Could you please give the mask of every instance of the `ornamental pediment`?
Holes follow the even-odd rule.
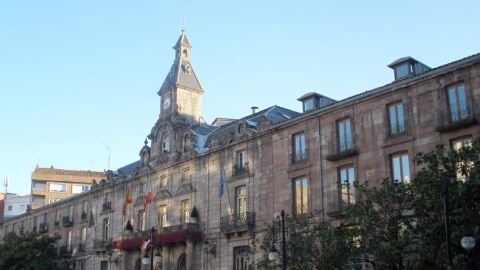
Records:
[[[165,189],[161,189],[156,195],[155,197],[155,201],[158,201],[168,199],[173,197],[169,190]]]

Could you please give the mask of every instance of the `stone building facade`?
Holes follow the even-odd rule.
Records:
[[[200,116],[203,90],[190,63],[190,43],[183,32],[174,48],[176,55],[171,69],[158,93],[161,98],[160,116],[140,151],[138,161],[110,173],[88,192],[33,210],[29,213],[0,223],[0,236],[27,229],[60,236],[58,248],[65,264],[80,269],[151,269],[142,264],[142,258],[150,253],[142,250],[142,244],[153,235],[154,253],[162,256],[162,262],[155,265],[155,269],[256,269],[254,264],[263,255],[253,246],[268,233],[267,226],[283,209],[296,218],[312,213],[320,220],[335,222],[346,203],[355,203],[354,191],[350,188],[352,181],[379,183],[383,178],[392,177],[408,182],[418,169],[412,160],[416,153],[430,151],[439,143],[449,147],[460,147],[479,135],[478,108],[480,101],[480,53],[433,69],[410,57],[402,58],[391,64],[395,80],[390,84],[338,101],[316,93],[309,93],[298,99],[303,105],[303,113],[298,113],[276,105],[220,126],[204,124]]]

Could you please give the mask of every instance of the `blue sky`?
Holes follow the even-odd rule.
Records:
[[[24,194],[30,191],[30,175],[37,164],[44,167],[53,165],[57,168],[102,170],[107,167],[107,147],[111,147],[111,167],[115,169],[136,160],[143,141],[158,117],[160,103],[156,93],[161,85],[174,58],[173,48],[182,27],[183,1],[52,1],[0,1],[0,177],[10,176],[10,191]],[[252,104],[263,108],[276,104],[299,111],[301,107],[296,99],[306,92],[315,91],[336,99],[341,99],[393,81],[393,72],[385,66],[400,57],[410,55],[432,67],[444,64],[479,52],[480,0],[441,1],[272,1],[245,0],[241,1],[187,1],[186,16],[187,35],[193,46],[191,56],[193,65],[205,91],[203,105],[203,116],[209,123],[216,117],[239,118],[249,113]]]

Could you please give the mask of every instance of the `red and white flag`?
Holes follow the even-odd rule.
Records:
[[[142,247],[141,246],[142,251],[145,251],[150,245],[151,241],[150,239],[148,240],[143,242]]]

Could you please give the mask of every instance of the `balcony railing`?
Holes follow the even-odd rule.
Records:
[[[56,220],[55,222],[54,220],[54,226],[55,228],[59,228],[60,226],[60,221]]]
[[[358,154],[355,137],[347,137],[341,139],[343,140],[339,140],[339,138],[334,142],[329,144],[329,153],[326,158],[327,160],[331,161],[335,161],[350,157]]]
[[[469,126],[478,123],[473,110],[473,104],[469,104],[466,102],[461,102],[455,106],[446,107],[439,109],[437,113],[438,115],[437,132],[443,132],[450,131]]]
[[[112,247],[112,239],[110,238],[99,238],[95,239],[93,244],[93,248],[95,252],[102,252],[110,250]]]
[[[60,249],[60,256],[66,257],[70,257],[72,254],[72,250],[71,246],[61,246]]]
[[[307,148],[303,148],[305,149],[294,149],[294,150],[291,155],[291,161],[293,164],[303,162],[308,160],[308,154],[309,152]]]
[[[252,229],[255,225],[256,213],[252,212],[247,212],[243,213],[237,214],[221,217],[220,224],[220,228],[222,233],[227,234],[233,234],[231,233],[246,231]]]
[[[104,202],[102,205],[102,211],[108,211],[112,210],[112,202]]]
[[[38,229],[39,233],[44,233],[48,232],[48,224],[47,222],[43,222],[39,224],[39,228]]]
[[[73,226],[73,221],[71,217],[69,216],[64,216],[62,220],[62,226],[65,227],[69,227]]]
[[[402,122],[392,123],[390,124],[387,131],[387,137],[393,137],[405,134],[408,130],[408,122],[406,121],[400,121]]]
[[[327,193],[327,197],[328,201],[327,206],[327,212],[325,213],[331,217],[338,217],[343,215],[346,207],[350,204],[354,203],[357,199],[354,191],[351,186],[351,189],[344,189],[344,190],[342,194],[339,190],[335,190],[331,192]]]
[[[247,175],[249,174],[248,163],[243,163],[245,164],[238,164],[234,166],[233,167],[232,173],[232,177],[243,176],[243,175]]]
[[[86,249],[86,245],[83,243],[84,244],[80,243],[82,244],[78,244],[78,253],[85,253]]]
[[[167,234],[179,232],[184,232],[199,233],[200,231],[200,227],[198,223],[182,223],[184,224],[175,225],[161,228],[159,231],[160,234]]]

